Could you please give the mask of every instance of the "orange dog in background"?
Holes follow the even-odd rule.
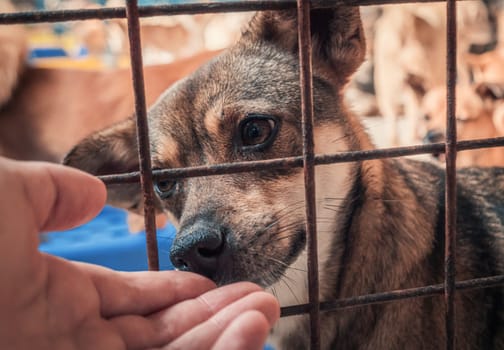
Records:
[[[0,108],[0,155],[23,160],[38,160],[59,162],[72,145],[92,132],[132,115],[134,111],[134,101],[130,69],[124,69],[105,71],[89,71],[58,69],[50,69],[27,67],[21,77],[11,96]],[[144,68],[147,104],[151,105],[167,87],[190,73],[203,63],[214,56],[217,52],[205,52],[191,58],[165,65],[149,66]]]
[[[457,139],[462,140],[471,140],[504,136],[501,129],[494,121],[494,107],[493,98],[489,98],[490,87],[483,83],[476,86],[461,85],[457,87],[456,109],[457,131]],[[425,143],[445,142],[446,107],[446,86],[431,89],[424,97],[421,108],[424,113],[424,123],[419,132]],[[461,151],[457,153],[457,166],[461,167],[474,166],[504,166],[504,148],[492,148]],[[439,159],[444,155],[434,155]]]

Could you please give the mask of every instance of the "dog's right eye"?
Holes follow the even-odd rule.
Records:
[[[240,123],[241,149],[247,151],[259,151],[270,145],[273,141],[278,131],[278,127],[277,118],[268,115],[256,114],[250,114]]]
[[[165,199],[171,196],[175,191],[177,182],[172,180],[161,179],[157,181],[156,181],[154,185],[154,188],[156,192],[159,196],[160,198]]]

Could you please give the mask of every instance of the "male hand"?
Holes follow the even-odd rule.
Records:
[[[0,158],[0,192],[3,198],[0,205],[0,349],[86,349],[99,350],[160,348],[165,349],[261,349],[270,329],[279,316],[278,302],[271,296],[252,283],[239,283],[218,288],[209,280],[199,275],[175,271],[125,273],[87,264],[71,262],[38,252],[38,232],[67,229],[83,223],[95,216],[104,205],[106,194],[105,187],[99,180],[79,171],[52,164],[17,162]]]

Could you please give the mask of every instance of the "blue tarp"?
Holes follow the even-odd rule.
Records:
[[[62,232],[52,232],[43,235],[39,250],[72,260],[92,263],[123,271],[134,271],[147,270],[147,259],[145,237],[145,232],[134,234],[129,234],[126,219],[126,212],[107,205],[96,218],[88,223],[74,229]],[[161,269],[174,269],[169,259],[169,249],[175,235],[175,228],[169,224],[164,228],[158,231],[158,246]]]

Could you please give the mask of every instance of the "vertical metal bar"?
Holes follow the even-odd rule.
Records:
[[[146,108],[142,58],[140,34],[140,27],[138,5],[137,0],[128,0],[126,6],[126,12],[128,24],[128,30],[133,83],[135,98],[135,103],[137,134],[140,171],[141,187],[143,194],[145,223],[146,231],[146,238],[148,262],[149,270],[159,270],[158,254],[155,217],[155,209],[150,150],[148,131],[147,113]]]
[[[309,294],[310,336],[311,350],[320,349],[320,311],[319,288],[317,240],[315,187],[315,164],[314,147],[313,126],[314,122],[313,109],[312,52],[310,27],[310,2],[307,0],[298,0],[297,5],[300,70],[300,81],[303,134],[303,150],[304,170],[306,213],[306,228],[308,251],[308,278]]]
[[[457,137],[455,110],[456,102],[456,97],[455,88],[457,71],[456,58],[456,37],[457,33],[456,20],[456,0],[447,0],[447,113],[447,121],[446,128],[447,132],[446,145],[446,180],[445,203],[446,207],[445,214],[445,292],[445,304],[446,350],[452,350],[456,348],[455,340],[455,287],[456,267],[455,263],[456,233],[456,217],[457,213],[456,206],[456,175]]]

